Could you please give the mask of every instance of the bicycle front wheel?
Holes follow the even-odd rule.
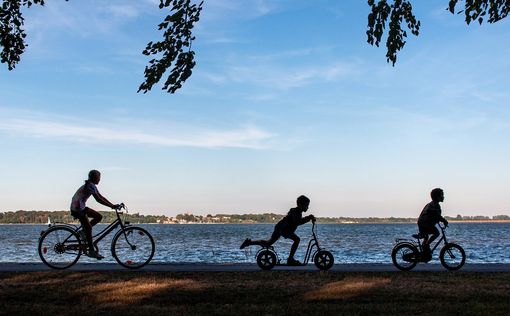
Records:
[[[145,229],[138,227],[126,227],[116,234],[112,242],[112,255],[119,264],[126,268],[135,269],[143,267],[151,261],[155,251],[155,244],[152,236]]]
[[[451,270],[458,270],[464,265],[466,256],[464,251],[462,247],[454,243],[448,243],[441,249],[440,254],[440,259],[441,263],[446,269]]]
[[[39,241],[38,250],[41,260],[48,266],[55,269],[65,269],[70,267],[77,262],[82,253],[82,245],[77,233],[71,228],[64,226],[54,226],[43,233]]]

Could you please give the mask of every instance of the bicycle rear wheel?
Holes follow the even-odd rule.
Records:
[[[82,253],[82,245],[77,233],[71,228],[64,226],[54,226],[43,233],[39,240],[38,249],[39,255],[42,261],[48,266],[54,269],[65,269],[70,267],[77,262]]]
[[[393,249],[391,254],[393,263],[398,269],[406,271],[413,269],[416,265],[418,261],[418,251],[416,247],[412,245],[407,243],[397,244]]]
[[[458,270],[464,265],[466,256],[464,251],[462,247],[454,243],[448,243],[441,249],[440,254],[440,259],[441,263],[446,269],[451,270]]]
[[[155,244],[152,236],[144,228],[134,227],[127,227],[117,233],[112,242],[112,255],[119,264],[126,268],[135,269],[143,267],[151,261],[155,251]]]

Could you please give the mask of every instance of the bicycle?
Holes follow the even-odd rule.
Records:
[[[446,226],[439,225],[441,230],[442,236],[430,251],[430,255],[428,256],[424,255],[422,244],[420,240],[427,236],[417,233],[412,235],[416,240],[405,239],[397,238],[391,254],[393,263],[399,270],[411,270],[416,266],[418,262],[426,262],[430,261],[434,252],[441,242],[444,241],[444,244],[440,251],[439,257],[442,265],[449,270],[459,270],[464,265],[466,257],[464,249],[459,245],[452,242],[448,242],[445,233]]]
[[[307,265],[311,257],[313,257],[314,263],[318,269],[323,270],[329,270],[333,266],[334,262],[334,258],[332,253],[320,247],[316,233],[316,225],[314,220],[312,223],[312,236],[308,244],[308,246],[303,263],[300,265]],[[273,246],[261,246],[261,249],[257,252],[256,256],[257,264],[262,270],[268,270],[272,269],[275,265],[279,265],[283,266],[288,265],[281,262]],[[312,252],[314,248],[317,248],[313,254],[312,256]]]
[[[114,230],[120,226],[120,230],[115,233],[111,243],[111,254],[120,265],[126,268],[133,269],[141,268],[150,262],[155,252],[155,244],[153,238],[149,232],[142,228],[137,226],[131,226],[129,222],[121,219],[120,215],[124,213],[119,211],[123,209],[128,213],[126,206],[122,203],[119,208],[115,210],[117,218],[100,232],[93,236],[93,246],[97,249],[97,244]],[[42,261],[48,266],[55,269],[66,269],[74,265],[79,259],[82,254],[87,255],[88,246],[87,241],[81,238],[79,233],[82,226],[62,223],[50,223],[47,230],[42,231],[39,239],[38,248],[39,255]]]

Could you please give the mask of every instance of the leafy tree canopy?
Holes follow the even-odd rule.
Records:
[[[166,75],[162,89],[174,94],[192,74],[192,70],[196,63],[194,59],[195,53],[192,49],[192,43],[195,39],[193,28],[200,18],[203,2],[191,0],[160,0],[159,8],[170,12],[157,27],[163,33],[161,40],[149,42],[142,53],[147,56],[153,57],[145,68],[144,74],[145,80],[139,87],[138,92],[146,93]],[[367,42],[371,45],[379,46],[384,36],[386,40],[386,61],[394,66],[397,60],[397,54],[405,46],[409,31],[413,35],[418,36],[421,24],[414,14],[411,0],[368,0],[370,11],[368,15],[367,36]],[[45,0],[3,0],[0,9],[0,62],[6,64],[9,70],[13,70],[28,46],[25,40],[26,34],[23,28],[24,20],[22,13],[22,8],[29,8],[34,5],[44,6]],[[463,14],[467,25],[474,21],[481,24],[485,22],[494,23],[506,17],[510,10],[510,0],[449,0],[447,10],[453,14]]]

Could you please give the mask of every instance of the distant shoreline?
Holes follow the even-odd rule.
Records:
[[[132,222],[129,224],[133,224],[140,225],[138,224],[149,225],[258,225],[277,224],[275,223],[268,222],[254,223],[196,223],[192,222],[188,223],[138,223]],[[399,225],[404,224],[417,224],[413,222],[355,222],[333,223],[324,223],[318,222],[318,224],[325,225],[364,225],[368,224],[372,225],[385,224],[395,224]],[[510,223],[510,220],[468,220],[456,221],[450,220],[449,223],[461,224],[466,223],[466,224],[479,223]],[[40,225],[47,226],[47,223],[0,223],[0,226],[25,225]],[[67,223],[65,224],[77,225],[81,225],[78,223]],[[110,224],[107,222],[103,222],[99,224]]]
[[[285,214],[268,213],[244,214],[219,214],[195,215],[190,213],[178,214],[176,216],[154,215],[145,215],[137,213],[123,214],[123,219],[132,223],[171,224],[275,224],[284,218]],[[0,224],[46,224],[50,218],[52,222],[74,223],[78,224],[77,220],[71,215],[69,211],[26,211],[21,210],[13,212],[0,212]],[[412,217],[348,217],[341,216],[337,217],[316,217],[319,224],[389,224],[416,223],[418,218]],[[510,216],[504,214],[489,216],[463,216],[459,214],[455,217],[449,216],[444,216],[447,220],[453,223],[458,223],[462,222],[467,223],[503,223],[510,222]],[[103,216],[102,223],[110,223],[117,219],[115,212],[100,211],[99,213]]]

